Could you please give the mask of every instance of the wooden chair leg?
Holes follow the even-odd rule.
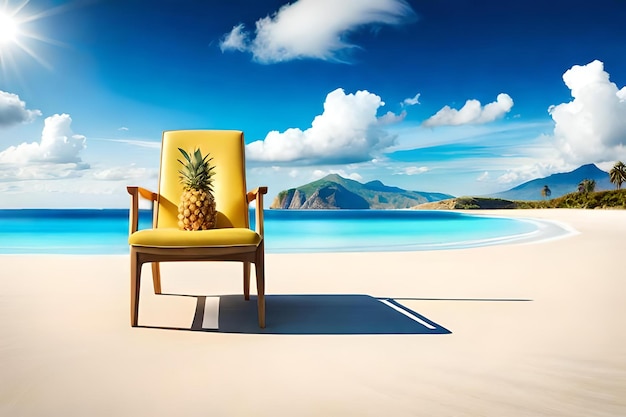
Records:
[[[264,267],[264,252],[263,241],[257,250],[257,253],[255,263],[255,269],[257,288],[258,319],[260,328],[266,328],[265,319],[265,290]]]
[[[157,294],[162,294],[161,285],[160,266],[159,262],[153,262],[152,265],[152,271],[153,281],[154,293]]]
[[[245,301],[250,299],[250,262],[243,262],[243,289]]]
[[[138,259],[138,255],[132,246],[130,250],[131,278],[131,295],[130,306],[131,304],[130,312],[131,326],[135,328],[138,324],[139,300],[141,276],[141,271],[142,265]]]

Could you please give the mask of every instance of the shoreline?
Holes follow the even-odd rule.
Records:
[[[570,225],[580,233],[556,240],[437,251],[267,254],[266,264],[268,307],[268,332],[191,331],[198,298],[241,294],[240,264],[184,263],[162,264],[164,295],[153,295],[149,268],[143,268],[139,329],[129,327],[128,259],[126,255],[0,255],[0,333],[0,415],[151,415],[374,416],[390,414],[420,416],[587,416],[626,415],[626,318],[626,288],[622,245],[626,230],[626,211],[550,209],[542,210],[479,210],[471,213],[546,219]],[[375,322],[358,320],[354,333],[336,333],[338,317],[318,311],[334,306],[326,297],[350,297],[360,295],[395,302],[450,333],[374,334]],[[305,316],[281,315],[281,305],[299,295],[310,303]],[[372,313],[366,305],[346,316],[350,319]],[[312,313],[321,314],[314,324],[304,320]],[[315,334],[298,330],[320,330]],[[250,319],[255,322],[254,305]]]
[[[508,210],[447,210],[448,215],[461,215],[469,217],[492,219],[512,219],[531,224],[537,229],[532,231],[511,230],[499,236],[486,233],[482,236],[471,236],[461,235],[440,239],[434,234],[427,239],[423,239],[421,229],[415,229],[413,234],[389,229],[387,239],[383,241],[366,233],[358,238],[345,239],[338,245],[331,239],[326,241],[327,246],[322,246],[318,243],[312,246],[292,246],[285,246],[279,231],[277,236],[268,233],[268,244],[266,244],[266,253],[271,254],[310,253],[330,253],[339,252],[343,253],[364,252],[372,253],[385,252],[404,252],[459,249],[506,244],[529,243],[563,237],[576,232],[566,224],[549,219],[525,218]],[[5,238],[4,245],[0,245],[0,255],[22,255],[26,256],[47,255],[79,255],[83,256],[128,255],[127,236],[127,224],[122,228],[117,225],[116,230],[119,235],[114,242],[109,239],[96,245],[92,234],[78,234],[75,239],[73,245],[68,245],[65,240],[57,242],[56,240],[48,241],[48,249],[39,242],[36,229],[32,228],[27,231],[26,236],[33,236],[31,243],[25,243],[23,233],[20,237],[15,232],[0,236]],[[8,245],[13,235],[21,244]],[[78,225],[68,223],[65,227],[77,229]],[[321,237],[314,234],[310,238],[318,241]],[[345,210],[349,212],[363,212],[369,210]],[[82,228],[89,228],[88,224],[82,224]],[[55,224],[43,227],[60,227]],[[394,210],[373,210],[379,212]],[[360,227],[367,229],[367,223]],[[316,213],[320,210],[308,210]],[[79,221],[91,221],[87,218]],[[377,222],[376,217],[371,220]],[[396,210],[402,212],[406,210]],[[342,236],[340,232],[337,236]]]

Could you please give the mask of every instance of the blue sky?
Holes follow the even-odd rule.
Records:
[[[502,191],[532,179],[595,162],[605,170],[617,160],[626,160],[626,0],[568,1],[478,2],[466,0],[301,0],[295,1],[107,0],[0,0],[0,207],[127,207],[126,184],[156,188],[161,131],[175,129],[239,129],[245,132],[249,188],[268,184],[270,201],[280,191],[335,173],[364,182],[378,179],[387,184],[413,190],[442,192],[457,195],[481,195]]]

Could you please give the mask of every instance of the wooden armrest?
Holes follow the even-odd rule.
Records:
[[[135,186],[128,186],[127,189],[128,192],[131,196],[131,204],[129,212],[129,234],[132,234],[136,232],[138,228],[138,223],[139,197],[155,202],[158,198],[158,194],[150,191],[144,188]]]
[[[267,194],[268,190],[268,187],[264,186],[262,187],[258,187],[253,190],[248,192],[247,195],[247,202],[249,203],[254,200],[262,197],[263,194]]]
[[[132,186],[128,186],[127,189],[128,193],[132,196],[137,197],[135,196],[140,196],[147,200],[156,201],[158,197],[158,194],[141,187]]]
[[[263,195],[268,193],[268,187],[262,186],[255,189],[247,193],[247,200],[249,204],[252,201],[256,200],[255,219],[255,230],[262,238],[264,235],[264,224],[263,201]]]

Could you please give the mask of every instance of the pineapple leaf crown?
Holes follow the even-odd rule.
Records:
[[[202,190],[208,192],[212,192],[214,169],[215,168],[210,162],[214,158],[209,158],[209,154],[202,156],[201,151],[197,147],[191,155],[182,148],[177,148],[183,156],[186,162],[182,161],[178,158],[178,162],[182,165],[182,169],[178,171],[180,175],[179,178],[185,188],[190,189]]]

